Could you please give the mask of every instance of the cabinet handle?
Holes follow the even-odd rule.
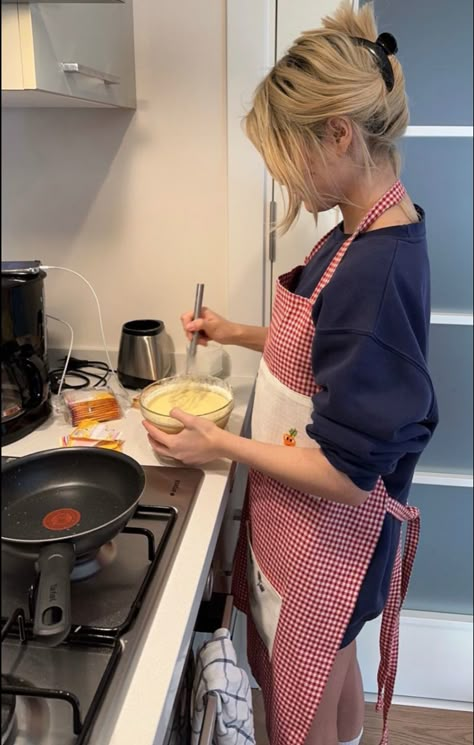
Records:
[[[84,76],[98,79],[104,82],[104,84],[118,84],[120,81],[120,77],[109,73],[105,73],[95,69],[86,66],[76,62],[64,62],[60,64],[60,68],[64,73],[71,74],[79,74]]]
[[[276,201],[271,201],[269,205],[269,262],[275,262],[276,258],[276,233],[277,209],[277,205]]]

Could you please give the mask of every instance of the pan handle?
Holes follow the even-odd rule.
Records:
[[[59,645],[69,634],[71,626],[71,601],[70,576],[75,558],[74,546],[67,541],[54,544],[49,544],[41,550],[38,561],[40,577],[35,609],[33,633],[51,646]]]

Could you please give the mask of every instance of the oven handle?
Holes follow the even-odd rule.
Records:
[[[209,694],[206,701],[204,719],[198,743],[198,745],[212,745],[214,736],[216,722],[217,708],[217,699],[215,695]],[[221,625],[221,628],[230,629],[233,611],[233,595],[228,595],[225,603]]]
[[[217,710],[217,699],[215,695],[209,694],[207,698],[204,717],[198,745],[212,745],[215,730]]]

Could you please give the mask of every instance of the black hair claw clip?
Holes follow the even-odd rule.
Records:
[[[387,55],[395,55],[398,51],[398,47],[397,42],[394,36],[388,32],[384,32],[377,37],[376,44],[380,45],[383,48]]]
[[[388,57],[397,53],[398,49],[397,43],[395,37],[387,31],[378,36],[376,43],[367,39],[358,37],[352,37],[352,40],[358,45],[367,48],[373,56],[378,66],[389,93],[393,88],[394,84],[394,75],[392,66]]]

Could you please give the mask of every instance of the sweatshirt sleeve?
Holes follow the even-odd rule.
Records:
[[[436,425],[435,419],[429,419],[435,403],[431,381],[425,367],[401,352],[387,345],[371,333],[351,331],[320,331],[316,334],[313,346],[313,368],[316,381],[323,389],[313,397],[312,421],[307,427],[307,434],[317,441],[328,460],[335,468],[349,476],[358,487],[367,491],[373,489],[380,475],[388,475],[394,471],[400,458],[409,453],[420,453],[425,447]]]

